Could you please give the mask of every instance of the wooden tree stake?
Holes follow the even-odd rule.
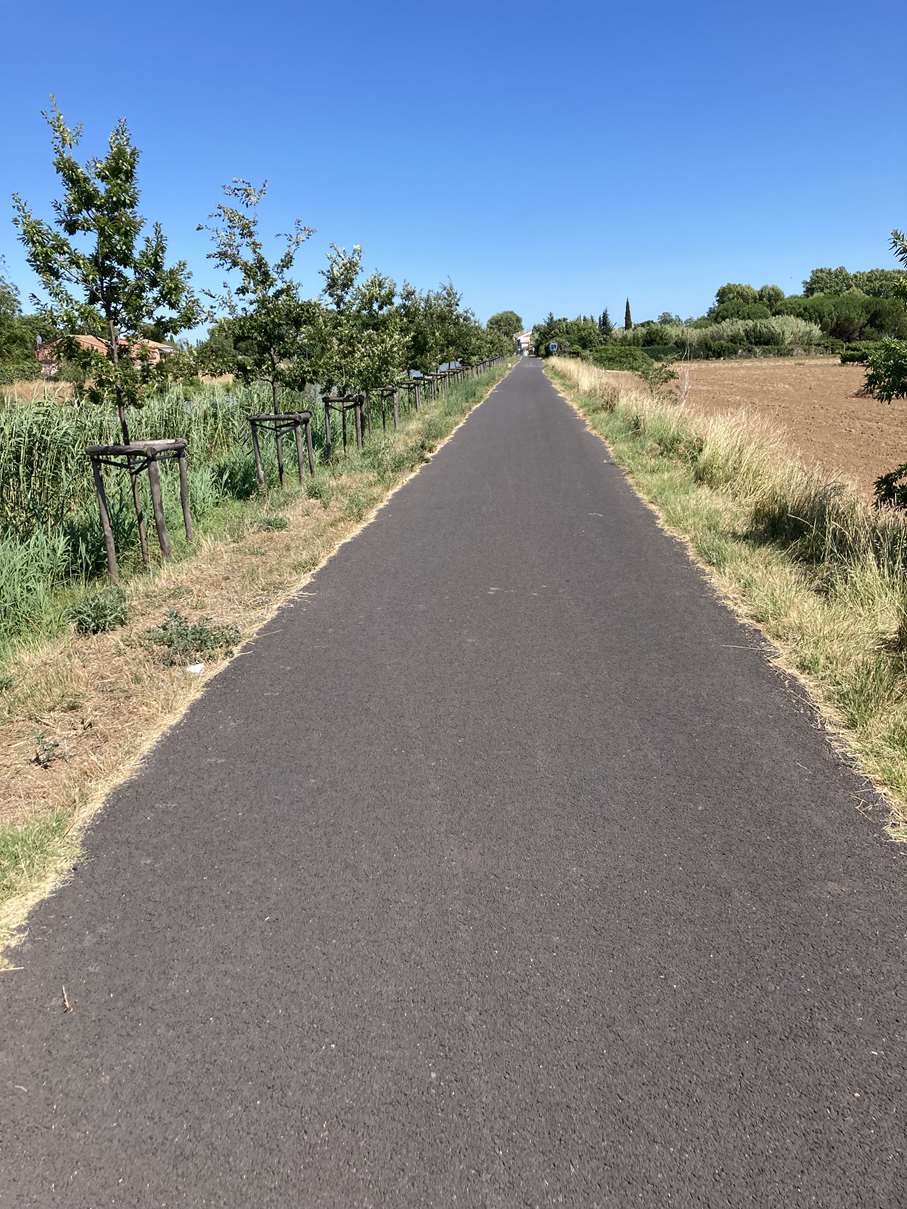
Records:
[[[161,551],[164,558],[169,558],[172,552],[172,546],[167,529],[163,506],[159,469],[156,458],[150,458],[147,467],[154,519]]]
[[[94,457],[91,458],[93,476],[98,498],[100,518],[105,544],[108,573],[110,579],[113,584],[118,582],[118,567],[115,548],[114,536],[110,519],[109,507],[105,489],[101,467]]]
[[[191,545],[194,541],[194,529],[191,515],[188,476],[188,462],[187,453],[185,449],[179,451],[178,464],[180,498],[185,534],[187,543]]]

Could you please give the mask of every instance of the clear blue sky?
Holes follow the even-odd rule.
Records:
[[[512,306],[530,323],[547,313],[622,312],[627,293],[637,320],[665,310],[700,314],[722,281],[776,282],[792,293],[813,265],[888,266],[887,231],[907,222],[907,100],[903,0],[865,0],[857,7],[832,0],[618,4],[435,4],[259,1],[251,5],[195,0],[179,5],[110,8],[52,0],[34,8],[6,0],[1,17],[6,49],[1,76],[0,253],[25,291],[34,287],[9,220],[8,196],[15,188],[45,215],[56,190],[41,111],[53,91],[68,120],[85,122],[84,153],[99,151],[113,122],[124,114],[142,151],[143,213],[162,222],[174,253],[189,260],[199,285],[215,283],[196,224],[214,207],[222,183],[234,175],[272,182],[264,229],[279,232],[297,214],[319,233],[303,251],[300,278],[313,294],[327,243],[364,244],[367,264],[425,287],[450,276],[480,317]]]

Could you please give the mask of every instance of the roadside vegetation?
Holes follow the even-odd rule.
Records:
[[[202,229],[212,238],[208,257],[225,276],[221,291],[196,294],[186,262],[167,263],[167,241],[159,224],[147,224],[139,212],[139,154],[122,120],[110,134],[105,156],[78,160],[81,129],[67,125],[55,104],[46,115],[61,196],[51,203],[52,220],[44,220],[17,194],[13,220],[44,294],[34,314],[23,315],[17,288],[0,280],[0,378],[50,371],[56,381],[0,396],[0,676],[22,642],[50,637],[64,629],[104,575],[133,574],[163,558],[187,556],[195,532],[216,532],[238,506],[285,479],[285,462],[299,450],[300,426],[283,419],[304,413],[311,447],[305,472],[313,493],[339,442],[331,440],[326,395],[344,404],[343,427],[355,417],[357,442],[398,422],[401,407],[413,405],[412,379],[425,374],[428,395],[510,351],[519,316],[505,311],[481,326],[450,282],[428,292],[363,269],[362,249],[330,248],[319,294],[307,298],[295,274],[297,257],[313,232],[297,219],[288,234],[266,239],[260,212],[268,190],[234,178]],[[149,458],[147,442],[183,442],[187,458]],[[212,327],[197,345],[177,338],[204,318]],[[263,415],[260,464],[256,466],[250,417]],[[153,518],[161,552],[148,543],[148,518]]]
[[[887,792],[891,806],[889,834],[907,843],[907,519],[892,507],[874,508],[848,489],[804,468],[786,453],[783,440],[772,429],[745,413],[706,417],[678,403],[668,391],[625,387],[611,374],[581,359],[552,357],[547,372],[609,447],[643,497],[652,503],[667,528],[684,539],[741,616],[758,626],[778,649],[781,665],[802,676],[828,723],[871,778]]]

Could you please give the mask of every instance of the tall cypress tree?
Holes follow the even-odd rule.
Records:
[[[625,307],[624,330],[629,330],[633,327],[629,298],[627,298]]]

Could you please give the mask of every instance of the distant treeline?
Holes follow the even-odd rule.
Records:
[[[623,328],[614,326],[606,308],[599,317],[556,318],[552,313],[533,329],[536,352],[544,356],[554,344],[560,353],[585,354],[600,364],[633,367],[641,355],[657,359],[734,357],[744,355],[779,355],[806,352],[842,352],[852,343],[866,344],[888,337],[907,340],[907,310],[902,299],[907,283],[907,271],[877,268],[855,273],[842,267],[814,269],[804,283],[802,294],[788,295],[777,285],[724,284],[716,291],[715,300],[705,315],[684,320],[670,312],[633,324],[628,301]]]

